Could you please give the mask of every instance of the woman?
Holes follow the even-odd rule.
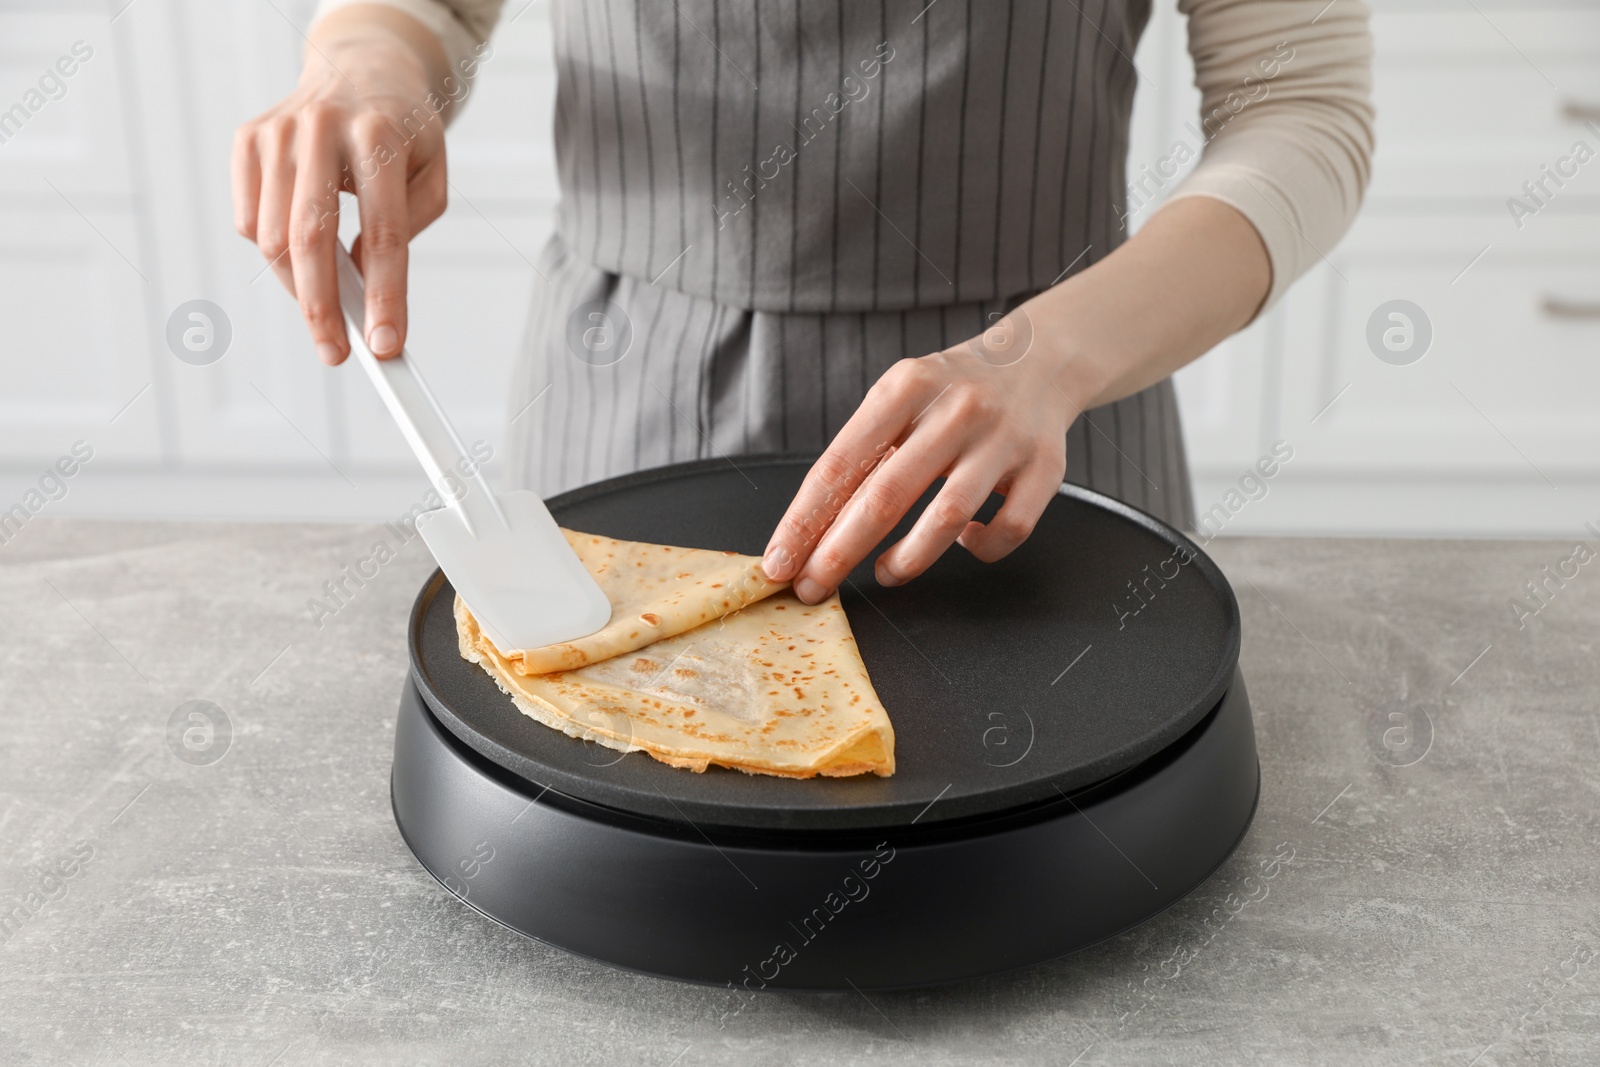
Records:
[[[918,575],[953,543],[992,562],[1025,540],[1063,477],[1115,495],[1182,527],[1193,512],[1170,374],[1252,320],[1338,239],[1356,213],[1372,148],[1367,8],[1357,0],[1181,0],[1204,103],[1193,145],[1202,161],[1135,236],[1124,240],[1123,216],[1177,165],[1167,159],[1128,188],[1124,173],[1135,47],[1150,10],[1144,0],[899,0],[720,4],[712,0],[551,0],[559,84],[555,129],[562,193],[558,230],[546,248],[511,411],[557,390],[540,415],[512,421],[519,480],[544,493],[627,470],[701,456],[825,448],[767,548],[765,568],[809,603],[827,597],[941,475],[947,480],[906,536],[876,559],[877,580],[891,586]],[[333,275],[337,188],[358,194],[370,348],[391,356],[405,343],[407,242],[445,208],[444,126],[484,57],[502,0],[324,0],[311,32],[301,84],[283,103],[239,130],[233,158],[237,221],[299,301],[322,360],[334,365],[349,352]],[[987,524],[972,519],[993,490],[1006,499]]]

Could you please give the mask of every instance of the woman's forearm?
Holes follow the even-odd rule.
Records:
[[[1267,252],[1254,226],[1237,210],[1211,197],[1195,196],[1177,200],[1158,211],[1136,234],[1105,259],[1023,304],[1012,316],[1025,313],[1034,338],[1031,353],[1058,364],[1056,384],[1080,411],[1121,399],[1162,380],[1250,322],[1271,288],[1272,271]]]

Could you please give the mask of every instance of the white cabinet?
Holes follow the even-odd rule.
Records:
[[[1316,422],[1316,450],[1304,467],[1469,479],[1479,474],[1496,480],[1522,475],[1558,482],[1592,471],[1600,449],[1600,320],[1552,314],[1548,305],[1563,293],[1576,302],[1586,293],[1600,296],[1600,217],[1570,219],[1559,231],[1518,243],[1490,240],[1506,224],[1503,218],[1459,219],[1365,217],[1357,223],[1335,260],[1343,280],[1325,270],[1314,296],[1289,309],[1286,345],[1309,358],[1294,360],[1284,382],[1284,406],[1292,421],[1308,421],[1347,386],[1349,390]],[[1367,334],[1372,310],[1395,298],[1409,299],[1424,311],[1433,334],[1427,353],[1414,363],[1396,366],[1374,357]]]
[[[1286,440],[1296,451],[1266,500],[1241,512],[1228,532],[1314,532],[1578,536],[1583,522],[1600,516],[1600,146],[1600,94],[1600,13],[1590,4],[1378,3],[1373,16],[1378,149],[1366,205],[1348,235],[1264,320],[1178,375],[1199,509],[1220,497],[1274,440]],[[1402,366],[1378,359],[1366,335],[1374,313],[1394,299],[1420,307],[1433,336],[1425,356]],[[1548,167],[1558,171],[1530,217],[1514,218],[1506,203]],[[1167,90],[1183,102],[1145,110],[1180,117],[1195,106],[1192,91]],[[1181,26],[1159,20],[1153,30],[1181,37]]]
[[[1368,203],[1381,210],[1435,211],[1472,209],[1505,215],[1504,200],[1569,149],[1576,136],[1597,140],[1580,126],[1585,107],[1600,115],[1600,11],[1591,3],[1409,3],[1377,0],[1373,24],[1377,55],[1375,91],[1379,145]],[[1561,192],[1586,192],[1593,210],[1600,184],[1591,176],[1582,189]]]
[[[111,450],[140,462],[159,458],[162,448],[152,398],[145,389],[152,379],[145,316],[152,286],[117,100],[126,74],[108,37],[106,18],[97,5],[41,4],[6,14],[0,54],[0,375],[0,461],[28,468],[28,481],[81,438],[102,457]]]

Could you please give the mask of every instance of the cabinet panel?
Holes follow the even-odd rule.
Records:
[[[1266,401],[1276,393],[1267,386],[1277,372],[1276,339],[1282,334],[1281,310],[1274,310],[1248,329],[1216,346],[1206,356],[1179,371],[1174,377],[1192,473],[1197,477],[1209,474],[1231,474],[1249,465],[1270,443],[1277,420]]]
[[[55,457],[80,436],[97,446],[115,441],[117,455],[149,461],[159,454],[156,399],[149,390],[147,340],[142,329],[147,283],[121,255],[139,256],[132,216],[126,212],[95,212],[90,222],[63,206],[51,211],[0,213],[0,346],[3,350],[4,388],[0,390],[0,454],[8,465]]]
[[[1592,468],[1600,447],[1600,420],[1594,417],[1600,378],[1600,219],[1577,219],[1534,240],[1494,242],[1499,220],[1369,219],[1361,221],[1334,257],[1334,267],[1319,267],[1316,282],[1325,294],[1322,309],[1295,318],[1289,338],[1284,400],[1287,414],[1312,426],[1316,448],[1305,464],[1344,470],[1433,472],[1442,476],[1524,474],[1535,480]],[[1379,358],[1368,325],[1377,313],[1380,332],[1399,329],[1392,342],[1403,344],[1405,323],[1379,311],[1396,298],[1419,306],[1413,345],[1432,333],[1424,355],[1400,366]],[[1417,349],[1390,359],[1413,358]]]
[[[86,10],[83,5],[64,4],[51,11],[44,9],[5,13],[0,54],[0,192],[9,207],[27,206],[50,211],[62,203],[52,184],[85,211],[92,206],[130,209],[130,183],[120,105],[118,59],[111,30],[102,9]]]
[[[1600,121],[1600,12],[1590,6],[1541,10],[1484,5],[1480,12],[1464,5],[1400,9],[1376,7],[1373,22],[1376,62],[1374,89],[1379,146],[1368,201],[1381,208],[1392,198],[1405,198],[1413,209],[1436,210],[1451,198],[1471,200],[1478,207],[1505,212],[1504,199],[1519,194],[1524,181],[1540,179],[1542,165],[1557,166],[1579,138],[1600,152],[1600,132],[1581,123],[1584,118]],[[1600,200],[1600,159],[1579,168],[1555,198]]]

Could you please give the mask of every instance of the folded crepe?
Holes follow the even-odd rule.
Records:
[[[732,553],[618,540],[563,529],[566,538],[613,605],[611,620],[604,628],[586,637],[530,650],[506,650],[501,655],[515,674],[534,675],[569,670],[627,653],[721,617],[787,588],[787,583],[769,581],[761,569],[759,558]]]
[[[585,638],[586,666],[535,675],[518,670],[518,659],[493,647],[459,597],[454,604],[461,655],[481,665],[524,713],[547,726],[621,752],[642,751],[671,766],[702,772],[711,764],[756,773],[799,778],[894,773],[894,734],[889,718],[871,684],[837,594],[815,606],[807,606],[789,591],[765,590],[757,603],[724,610],[703,623],[640,646],[630,628],[613,635],[614,656],[596,659],[605,645]],[[617,614],[640,607],[660,620],[693,618],[680,605],[706,606],[699,592],[651,578],[657,600],[644,599],[617,574],[607,588]],[[654,546],[594,539],[609,545],[607,561],[649,559]],[[753,557],[733,556],[739,567],[760,562]]]

